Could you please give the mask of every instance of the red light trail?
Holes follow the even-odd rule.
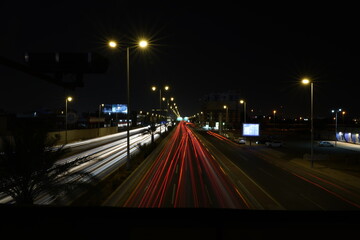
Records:
[[[162,207],[189,208],[233,208],[240,209],[249,208],[249,205],[214,158],[206,149],[192,131],[191,124],[181,122],[174,131],[175,131],[153,164],[124,204],[124,207],[135,207],[158,208]]]

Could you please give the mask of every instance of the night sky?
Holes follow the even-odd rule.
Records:
[[[182,2],[145,5],[130,3],[134,1],[104,1],[82,2],[52,1],[37,3],[30,1],[2,1],[0,19],[1,34],[0,43],[0,56],[25,64],[24,52],[97,52],[109,58],[109,68],[105,74],[84,74],[84,87],[70,91],[5,66],[0,66],[0,109],[9,112],[38,111],[42,109],[54,109],[64,107],[66,94],[75,97],[70,107],[80,112],[96,112],[100,103],[126,103],[126,56],[124,50],[115,51],[107,47],[107,41],[111,39],[134,42],[139,37],[149,38],[150,47],[143,51],[130,49],[130,73],[132,110],[151,110],[159,105],[159,94],[151,91],[151,85],[168,84],[171,88],[168,96],[174,97],[182,116],[189,116],[201,111],[200,99],[205,95],[214,92],[238,90],[247,102],[247,107],[266,114],[271,114],[272,110],[282,107],[287,116],[309,115],[310,105],[310,87],[301,85],[300,80],[305,76],[314,80],[314,100],[315,116],[329,117],[331,109],[341,107],[354,117],[360,116],[359,100],[359,68],[360,56],[359,17],[355,6],[329,4],[320,6],[292,0],[290,4],[248,6],[228,4],[224,1],[198,6]]]

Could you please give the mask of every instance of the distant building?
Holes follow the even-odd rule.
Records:
[[[208,94],[202,97],[201,101],[202,121],[202,125],[208,125],[211,127],[216,127],[216,124],[223,124],[229,128],[240,128],[241,124],[243,121],[244,107],[240,104],[240,100],[242,97],[239,91],[229,91],[227,92],[217,92]],[[226,106],[226,109],[223,107]]]

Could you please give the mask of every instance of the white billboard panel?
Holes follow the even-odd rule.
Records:
[[[103,108],[103,113],[122,113],[126,114],[127,112],[127,105],[125,104],[105,104]]]
[[[243,123],[243,136],[259,136],[259,124],[247,123]]]

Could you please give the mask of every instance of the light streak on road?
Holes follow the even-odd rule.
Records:
[[[163,149],[157,157],[148,171],[125,202],[123,207],[150,207],[148,208],[173,207],[177,208],[186,207],[200,207],[233,208],[240,209],[249,208],[248,204],[237,190],[226,175],[222,171],[219,165],[194,134],[191,129],[185,122],[181,122],[176,128],[174,133]]]
[[[119,167],[126,163],[127,157],[127,147],[126,132],[119,133],[107,136],[66,145],[67,148],[73,148],[99,142],[110,139],[115,140],[111,142],[98,147],[92,148],[59,160],[56,164],[62,164],[66,162],[70,162],[83,157],[88,157],[90,160],[71,169],[70,172],[78,171],[82,171],[90,174],[98,179],[104,178]],[[147,127],[131,130],[130,143],[130,154],[134,155],[139,152],[139,145],[146,145],[151,143],[151,135],[146,131],[149,127]],[[35,204],[50,204],[54,201],[53,197],[46,195],[41,195],[35,202]],[[0,203],[10,204],[13,203],[13,199],[9,196],[2,194],[0,197]],[[88,180],[80,177],[74,178],[69,177],[64,180],[68,182],[75,181],[86,181]],[[154,133],[154,140],[159,138],[160,129],[159,128]],[[164,131],[165,127],[161,130]]]
[[[291,172],[292,174],[305,181],[327,192],[347,203],[357,208],[360,208],[360,205],[349,200],[339,194],[338,194],[319,184],[304,177],[299,175],[292,172]]]
[[[342,201],[356,208],[360,208],[360,204],[354,201],[360,202],[360,195],[345,188],[335,183],[329,179],[328,180],[323,177],[313,174],[306,170],[305,169],[301,171],[298,168],[297,170],[290,167],[289,166],[285,167],[281,165],[276,165],[281,169],[312,185],[328,193]],[[263,159],[272,162],[276,163],[276,156],[271,156],[270,154],[266,154],[259,151],[256,151],[249,149],[249,151]]]

